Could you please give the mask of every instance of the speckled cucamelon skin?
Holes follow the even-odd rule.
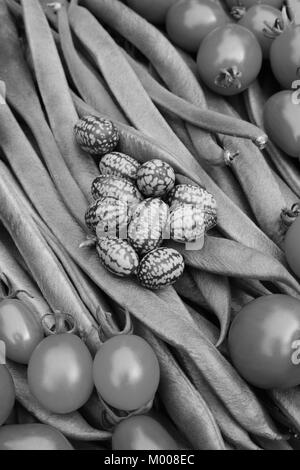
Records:
[[[200,238],[205,232],[206,227],[205,218],[205,214],[203,210],[200,206],[196,206],[191,204],[179,204],[175,209],[171,211],[170,216],[170,238],[175,241],[182,243],[193,242]]]
[[[112,151],[117,147],[119,140],[119,132],[112,122],[106,119],[90,115],[88,115],[79,120],[76,124],[74,129],[76,141],[83,150],[93,155],[101,156]]]
[[[158,247],[162,243],[164,231],[169,217],[169,207],[160,199],[154,198],[145,200],[138,205],[133,212],[132,215],[131,221],[128,228],[128,240],[130,243],[139,254],[144,254]]]
[[[139,162],[133,158],[123,153],[117,152],[112,152],[103,156],[99,164],[99,170],[102,175],[113,175],[128,179],[134,182],[137,178],[137,174],[138,170],[141,166]]]
[[[163,196],[169,192],[174,186],[175,182],[175,174],[173,168],[168,164],[158,159],[153,159],[143,164],[138,171],[137,176],[137,185],[140,191],[144,196],[149,197],[158,197]]]
[[[138,255],[128,242],[124,240],[117,238],[107,237],[103,237],[98,239],[97,247],[96,247],[101,263],[105,266],[107,270],[118,276],[123,277],[129,276],[135,273],[138,267],[139,261]]]
[[[121,200],[110,197],[105,198],[100,198],[90,206],[85,215],[85,221],[87,226],[90,230],[95,231],[97,226],[97,235],[108,233],[111,235],[118,236],[120,229],[126,227],[129,221],[128,218],[128,207],[127,203]]]
[[[134,184],[128,180],[115,176],[111,175],[107,176],[102,175],[94,179],[92,184],[91,191],[92,195],[95,200],[104,197],[112,197],[123,200],[129,204],[137,204],[143,200],[143,197]]]
[[[137,275],[139,281],[142,286],[152,290],[160,289],[172,284],[181,276],[184,270],[184,261],[182,255],[177,251],[171,248],[161,247],[146,254],[139,264]]]
[[[170,192],[168,196],[168,202],[170,206],[171,211],[174,211],[176,207],[182,204],[191,204],[196,205],[202,208],[205,213],[205,218],[206,230],[208,230],[216,225],[217,221],[217,206],[216,201],[212,194],[205,189],[198,186],[187,184],[181,184],[175,186]]]

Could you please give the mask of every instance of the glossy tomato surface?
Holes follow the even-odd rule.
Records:
[[[289,228],[286,234],[284,244],[287,261],[290,267],[296,275],[300,278],[300,252],[299,248],[300,234],[300,219],[298,216],[293,223]]]
[[[291,157],[300,157],[300,93],[284,90],[273,95],[266,103],[264,109],[264,125],[269,138]]]
[[[141,338],[135,335],[120,335],[112,338],[105,342],[100,348],[95,358],[93,369],[94,382],[97,389],[102,398],[110,405],[118,409],[128,411],[138,409],[146,404],[154,397],[159,383],[160,375],[159,363],[153,350],[147,342]]]
[[[233,95],[239,93],[247,88],[257,76],[261,68],[262,62],[262,53],[260,45],[252,32],[242,26],[235,24],[230,24],[216,28],[210,32],[203,40],[198,51],[197,64],[200,77],[209,88],[217,93],[225,95]],[[223,71],[232,69],[236,68],[240,75],[236,81],[226,84],[226,82]],[[222,78],[223,84],[217,79]]]
[[[31,357],[28,367],[28,382],[31,392],[46,409],[55,413],[63,414],[78,410],[89,398],[93,389],[92,370],[92,358],[90,352],[80,338],[71,334],[57,334],[45,338],[37,347]]]
[[[270,49],[274,39],[270,38],[266,32],[267,27],[266,24],[273,28],[277,20],[282,18],[281,11],[269,5],[262,4],[260,5],[255,5],[250,8],[246,12],[242,19],[239,22],[240,25],[245,27],[253,32],[257,39],[262,49],[264,59],[269,57]]]
[[[277,80],[284,89],[291,89],[295,81],[300,79],[300,25],[296,26],[291,26],[286,28],[272,43],[270,51],[270,61],[272,70]]]
[[[300,384],[300,301],[292,297],[285,295],[276,294],[261,297],[247,304],[234,319],[230,329],[228,342],[231,359],[238,372],[251,384],[261,388],[269,389],[274,388],[289,388]]]
[[[166,29],[170,39],[177,45],[188,52],[197,52],[198,49],[203,38],[211,31],[218,26],[220,26],[229,22],[229,20],[223,9],[216,3],[214,3],[210,0],[181,0],[174,4],[168,11],[166,19]]]
[[[10,414],[13,408],[15,401],[15,390],[13,381],[9,371],[5,365],[0,365],[0,426],[6,421]]]
[[[148,416],[138,415],[140,416],[134,416],[121,422],[115,429],[113,434],[112,443],[113,450],[178,450],[178,446],[174,439],[170,435],[161,425],[159,422]]]
[[[22,364],[28,364],[30,358],[35,348],[42,340],[44,336],[41,324],[36,318],[28,306],[18,299],[6,299],[0,302],[0,340],[4,341],[6,345],[6,354],[9,359]]]
[[[150,22],[160,24],[164,23],[168,9],[178,0],[127,0],[127,5]]]
[[[233,7],[238,6],[242,6],[248,9],[252,6],[255,5],[260,4],[264,4],[273,6],[275,8],[281,8],[283,1],[281,0],[226,0],[227,5],[230,9]]]
[[[40,424],[27,424],[23,425],[8,425],[0,427],[0,450],[73,450],[72,446],[65,437],[61,433],[51,426]]]

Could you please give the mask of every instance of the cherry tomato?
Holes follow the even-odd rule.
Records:
[[[113,450],[178,450],[178,446],[174,439],[170,435],[161,425],[159,422],[148,416],[142,416],[140,415],[131,417],[123,421],[115,428],[112,439],[112,446]]]
[[[27,424],[23,425],[7,425],[0,428],[0,450],[73,450],[73,448],[66,438],[57,430],[51,426],[40,424]]]
[[[272,27],[276,24],[276,20],[277,20],[282,18],[281,11],[269,5],[261,4],[263,5],[255,5],[248,9],[243,17],[239,22],[239,25],[243,26],[253,32],[257,39],[262,49],[263,55],[264,58],[268,58],[273,40],[267,35],[265,30],[268,29],[267,25]]]
[[[284,89],[291,89],[295,81],[300,79],[300,25],[295,26],[287,26],[284,30],[272,43],[270,51],[270,61],[272,70],[277,80]]]
[[[300,278],[300,252],[299,248],[300,232],[300,217],[297,217],[293,224],[289,228],[286,234],[285,239],[284,245],[286,258],[288,263],[290,267],[296,275]]]
[[[92,358],[90,353],[85,345],[80,338],[72,334],[65,333],[50,336],[44,339],[37,347],[33,353],[29,362],[28,369],[28,381],[29,387],[32,393],[41,404],[48,410],[54,413],[64,414],[77,410],[86,403],[90,396],[93,388],[92,371]]]
[[[227,5],[230,9],[236,6],[240,6],[244,7],[248,9],[254,5],[260,4],[264,4],[272,6],[275,8],[281,8],[282,4],[283,4],[283,0],[226,0]]]
[[[300,98],[299,93],[295,92],[285,90],[275,94],[266,102],[264,110],[264,124],[266,131],[270,138],[276,144],[285,152],[292,157],[300,157]]]
[[[231,358],[234,365],[239,372],[249,383],[258,387],[267,389],[274,388],[289,388],[300,384],[300,301],[287,295],[276,294],[261,297],[247,304],[234,319],[230,329],[228,345]]]
[[[93,370],[94,382],[97,389],[102,398],[110,405],[118,409],[127,411],[139,409],[141,406],[145,405],[154,397],[159,383],[160,375],[159,363],[153,350],[147,342],[138,336],[132,335],[120,335],[112,338],[105,342],[100,348],[95,358]]]
[[[198,51],[197,64],[200,77],[209,88],[217,93],[224,95],[233,95],[239,93],[247,88],[257,76],[261,68],[262,62],[262,53],[260,45],[252,32],[242,26],[235,24],[230,24],[216,28],[210,32],[203,40]]]
[[[0,302],[0,340],[4,341],[6,345],[6,354],[9,359],[22,364],[28,364],[30,358],[34,349],[42,340],[44,336],[42,327],[28,306],[18,299],[6,299]]]
[[[172,41],[183,49],[189,52],[197,52],[198,49],[202,40],[207,34],[218,26],[225,24],[229,21],[228,17],[222,7],[210,0],[181,0],[174,4],[168,11],[166,19],[166,29],[169,36]]]
[[[178,0],[127,0],[127,5],[150,22],[160,24],[164,23],[167,12],[171,5],[173,5]]]
[[[15,390],[13,381],[9,371],[5,365],[0,365],[0,426],[6,421],[10,414],[13,408],[15,401]]]

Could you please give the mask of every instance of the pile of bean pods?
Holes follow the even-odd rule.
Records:
[[[300,447],[300,250],[299,87],[299,0],[267,0],[263,3],[250,0],[62,0],[0,0],[0,449],[117,450],[292,450]]]

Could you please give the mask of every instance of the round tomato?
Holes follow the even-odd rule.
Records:
[[[35,348],[42,340],[44,336],[41,324],[35,317],[30,308],[21,301],[17,299],[6,299],[0,302],[0,340],[4,341],[6,345],[6,354],[9,359],[22,364],[28,364],[30,358]]]
[[[247,88],[257,76],[261,68],[262,62],[262,53],[260,45],[252,32],[242,26],[235,24],[230,24],[216,28],[210,32],[203,40],[198,51],[197,64],[200,77],[209,88],[217,93],[225,95],[233,95],[239,93]]]
[[[240,25],[245,27],[254,33],[262,49],[263,55],[264,58],[268,58],[273,39],[268,36],[266,30],[268,30],[267,25],[273,27],[276,23],[276,22],[282,18],[281,11],[269,5],[261,4],[263,5],[255,5],[248,9],[245,14],[239,22]]]
[[[207,34],[218,26],[225,24],[229,21],[228,17],[222,7],[210,0],[181,0],[174,4],[168,11],[166,19],[166,29],[170,38],[176,45],[189,52],[197,52],[198,49],[202,40]]]
[[[276,144],[291,157],[300,157],[300,98],[299,93],[290,91],[286,90],[274,94],[266,103],[264,109],[264,124],[266,131],[270,138]]]
[[[132,335],[120,335],[112,338],[105,342],[100,348],[95,358],[93,369],[94,382],[97,389],[102,398],[111,406],[121,410],[129,411],[138,409],[146,404],[154,397],[159,383],[160,375],[159,363],[153,350],[147,342],[138,336]]]
[[[0,450],[73,450],[73,448],[66,438],[57,430],[49,425],[37,424],[27,424],[23,425],[8,425],[0,428]]]
[[[230,9],[237,6],[241,6],[247,9],[248,9],[254,5],[260,4],[264,4],[274,6],[272,7],[280,9],[283,3],[283,0],[226,0],[227,5]]]
[[[283,32],[273,41],[270,51],[270,59],[271,67],[275,77],[283,88],[287,89],[291,89],[296,81],[300,79],[300,25],[294,26],[292,25],[285,28]]]
[[[300,301],[287,295],[276,294],[261,297],[245,305],[233,321],[229,332],[228,345],[231,358],[234,365],[238,371],[250,384],[264,389],[279,388],[289,388],[300,384]]]
[[[6,421],[10,414],[13,408],[15,401],[15,390],[13,381],[11,376],[6,366],[4,365],[0,365],[0,426]]]
[[[127,5],[150,22],[160,24],[164,23],[167,12],[171,5],[173,5],[178,0],[127,0]]]
[[[83,406],[89,398],[93,389],[92,368],[92,358],[88,349],[80,338],[72,334],[65,333],[50,336],[44,339],[37,347],[33,353],[29,362],[28,369],[28,381],[29,387],[32,393],[41,404],[48,410],[54,413],[65,414],[76,410]]]
[[[287,261],[290,267],[296,275],[300,278],[300,252],[299,248],[300,232],[300,217],[297,217],[293,224],[291,225],[286,234],[284,244]]]
[[[170,435],[161,425],[159,422],[148,416],[139,415],[131,417],[123,421],[115,428],[112,439],[112,446],[113,450],[152,450],[156,451],[161,450],[178,450],[178,446],[174,439]]]

